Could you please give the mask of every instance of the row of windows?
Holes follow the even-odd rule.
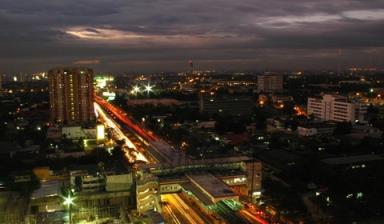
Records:
[[[341,110],[334,110],[334,112],[332,113],[339,114],[347,114],[348,112],[349,111]]]

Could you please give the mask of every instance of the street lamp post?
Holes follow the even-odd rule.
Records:
[[[147,92],[147,96],[149,96],[149,95],[153,90],[153,86],[152,86],[148,83],[145,87],[145,91]]]
[[[73,192],[72,191],[68,191],[68,195],[65,197],[63,197],[64,201],[63,204],[67,206],[69,218],[69,224],[73,223],[72,222],[72,216],[71,218],[72,214],[71,215],[72,211],[72,205],[74,205],[74,199],[75,199],[73,195]]]

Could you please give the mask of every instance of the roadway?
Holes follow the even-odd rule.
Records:
[[[238,215],[236,211],[234,211],[227,205],[222,201],[221,201],[216,204],[216,213],[229,223],[244,224],[251,223],[253,222],[246,221],[248,220]]]
[[[176,223],[179,221],[184,224],[202,224],[207,223],[203,217],[202,217],[193,209],[177,194],[164,194],[166,195],[161,195],[162,200],[165,205],[167,213],[172,215],[168,216],[168,217],[172,217],[173,221],[172,222]]]
[[[142,161],[147,163],[148,159],[145,157],[143,153],[139,151],[135,144],[131,141],[116,122],[112,120],[97,103],[94,103],[94,107],[96,112],[96,115],[105,126],[111,129],[113,134],[113,138],[116,140],[121,140],[124,142],[122,148],[124,150],[126,157],[130,163],[132,163],[136,161]]]
[[[245,219],[249,222],[252,223],[267,224],[270,223],[259,216],[261,215],[254,213],[248,209],[247,209],[244,208],[239,210],[239,215]]]
[[[180,217],[180,214],[174,212],[172,208],[171,208],[169,204],[164,203],[162,206],[163,216],[166,222],[166,223],[173,224],[181,224],[184,222],[181,220],[184,220],[183,217]]]
[[[127,144],[129,148],[134,150],[137,155],[137,160],[140,160],[148,162],[148,160],[156,160],[156,163],[162,164],[166,164],[177,165],[185,163],[188,159],[186,158],[185,153],[174,149],[173,147],[163,140],[154,135],[151,131],[145,129],[140,125],[135,123],[133,119],[129,118],[127,113],[98,96],[95,96],[95,104],[96,112],[107,118],[105,123],[110,127],[114,129],[120,129],[120,130],[117,130],[117,136],[121,137],[125,140],[129,140]],[[132,139],[128,139],[122,132],[118,125],[117,121],[123,125],[125,130],[129,130],[136,138],[140,142],[145,146],[145,150],[143,146],[138,149],[132,142]],[[108,116],[104,111],[110,113],[113,117],[114,121],[110,118]],[[129,156],[131,162],[136,160],[133,156]]]
[[[98,96],[95,96],[95,102],[101,107],[114,114],[113,115],[120,121],[130,129],[134,132],[136,133],[142,138],[147,141],[152,140],[150,141],[154,141],[158,139],[151,131],[148,131],[144,129],[140,126],[134,123],[128,116],[126,112],[119,108],[109,103],[105,100]]]
[[[126,113],[120,109],[99,98],[95,103],[95,109],[97,117],[102,121],[104,125],[111,129],[115,140],[124,140],[123,148],[129,162],[142,161],[146,163],[156,163],[173,165],[177,165],[189,162],[185,155],[172,147],[166,142],[158,138],[151,132],[147,131],[129,119]],[[183,223],[209,223],[203,215],[200,215],[176,194],[161,195],[163,202],[164,215],[168,217],[171,221],[169,221],[176,224]],[[238,211],[233,210],[223,202],[219,202],[217,206],[217,213],[229,223],[259,223],[264,224],[268,223],[257,214],[251,208],[243,208]],[[123,133],[127,129],[132,133]],[[104,113],[104,110],[105,110],[111,114]],[[125,128],[121,128],[118,122]]]

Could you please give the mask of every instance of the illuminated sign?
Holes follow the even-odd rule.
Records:
[[[113,92],[106,92],[108,91],[104,92],[101,94],[105,97],[107,97],[107,100],[110,101],[114,100],[116,96],[117,95]]]
[[[97,126],[97,140],[100,141],[104,140],[105,136],[105,132],[104,125],[100,124],[98,125]]]

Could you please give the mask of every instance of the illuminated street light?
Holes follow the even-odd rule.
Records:
[[[135,93],[140,92],[140,88],[138,86],[134,86],[133,88],[134,92],[137,92]]]
[[[140,87],[136,85],[132,87],[131,94],[136,95],[139,93],[140,93]]]
[[[69,224],[73,223],[72,222],[71,211],[72,213],[72,205],[74,205],[75,196],[74,198],[73,194],[73,190],[69,191],[68,190],[68,195],[63,197],[64,201],[63,200],[63,204],[67,206],[69,219]]]
[[[68,196],[64,198],[64,200],[63,204],[67,206],[73,205],[74,203],[74,198],[70,196],[72,195],[68,195]]]
[[[148,83],[145,87],[145,90],[147,93],[148,94],[153,91],[153,86],[152,86],[149,84]]]

